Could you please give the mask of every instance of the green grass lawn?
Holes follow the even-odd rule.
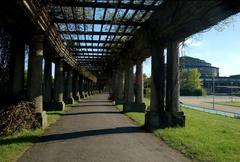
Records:
[[[220,101],[222,102],[218,101],[220,102],[214,102],[215,104],[229,106],[240,107],[240,101]],[[211,103],[212,103],[212,102],[211,101]]]
[[[226,161],[233,162],[240,162],[240,120],[238,119],[231,118],[218,115],[210,114],[203,112],[182,108],[186,116],[186,128],[174,128],[158,129],[153,131],[155,135],[159,137],[174,148],[179,150],[187,156],[195,160],[203,161],[207,161],[226,162]],[[127,113],[125,114],[141,126],[145,125],[144,124],[144,113]],[[146,105],[149,106],[149,99],[146,100]]]
[[[28,149],[32,144],[34,142],[44,133],[44,130],[42,129],[37,129],[33,130],[22,130],[10,136],[3,137],[0,137],[0,162],[9,162],[14,161],[21,156],[24,151]],[[48,122],[48,126],[49,126],[57,121],[63,113],[62,111],[50,111],[52,112],[47,112]],[[69,111],[71,107],[70,105],[66,105],[65,110],[65,111]]]

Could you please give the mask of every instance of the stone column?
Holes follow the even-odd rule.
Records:
[[[124,104],[123,109],[124,112],[128,112],[131,111],[132,107],[132,106],[134,103],[134,81],[133,83],[134,78],[133,69],[133,65],[131,64],[129,64],[128,67],[125,72],[126,73],[125,75],[126,79],[125,77],[125,82],[126,86],[125,84],[124,89],[125,93],[124,91],[125,100],[126,99]]]
[[[112,84],[111,87],[110,92],[111,90],[110,94],[109,99],[113,101],[115,100],[117,92],[117,75],[115,70],[113,70],[112,78],[111,83]]]
[[[90,80],[87,80],[87,92],[88,96],[91,96],[90,87]]]
[[[129,82],[128,78],[127,74],[128,76],[127,68],[124,73],[124,102],[127,102],[128,98],[128,90]]]
[[[118,70],[116,76],[117,76],[116,79],[117,80],[116,87],[116,96],[115,100],[116,104],[123,104],[124,102],[124,72],[122,70]]]
[[[146,128],[151,129],[158,128],[163,126],[164,116],[165,106],[164,108],[165,88],[165,75],[164,52],[164,48],[159,44],[154,44],[152,47],[151,51],[152,59],[151,80],[151,91],[150,110],[146,113],[145,120],[145,124]]]
[[[74,99],[78,101],[80,101],[79,87],[79,74],[77,73],[75,73],[74,82]]]
[[[44,92],[43,101],[47,103],[47,102],[51,102],[52,98],[51,91],[52,93],[52,74],[51,76],[52,70],[52,65],[51,61],[50,61],[47,59],[45,59],[44,75]]]
[[[90,92],[92,96],[93,94],[93,81],[90,81]]]
[[[136,66],[136,70],[135,83],[135,89],[136,93],[135,102],[138,103],[143,103],[143,67],[142,62],[139,61]]]
[[[23,42],[22,41],[15,38],[13,38],[11,42],[11,55],[13,63],[12,66],[13,66],[12,85],[12,92],[14,97],[19,97],[22,95],[24,88],[24,69],[25,47]]]
[[[84,93],[85,97],[88,97],[87,86],[87,81],[85,77],[83,81],[84,81]]]
[[[71,68],[67,73],[67,94],[66,103],[69,104],[74,104],[73,91],[73,71]]]
[[[65,106],[65,104],[63,100],[64,86],[64,78],[63,65],[63,61],[62,59],[58,59],[60,60],[56,61],[55,67],[55,71],[54,86],[54,92],[55,108],[57,110],[64,110]]]
[[[131,104],[131,107],[126,111],[137,112],[145,112],[146,105],[145,104],[143,100],[143,78],[142,67],[142,63],[143,62],[139,61],[136,66],[136,74],[134,84],[135,103]]]
[[[168,43],[167,56],[167,79],[166,98],[166,124],[170,126],[175,126],[177,125],[184,126],[185,122],[185,117],[183,113],[184,112],[180,112],[179,97],[180,92],[179,87],[179,43],[175,41]]]
[[[85,98],[84,93],[84,88],[83,77],[84,76],[80,75],[79,82],[79,88],[80,94],[80,98],[83,99]]]
[[[35,112],[37,113],[37,117],[39,121],[43,128],[45,128],[47,125],[47,116],[45,111],[43,111],[43,104],[42,85],[42,76],[43,70],[42,66],[43,58],[43,44],[44,38],[42,35],[38,35],[33,37],[32,43],[30,47],[30,51],[29,55],[31,55],[29,62],[29,66],[31,69],[31,73],[29,76],[29,84],[30,82],[29,89],[29,97],[30,101],[34,103],[35,107]]]

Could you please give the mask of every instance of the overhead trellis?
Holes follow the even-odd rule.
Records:
[[[107,63],[123,49],[126,42],[132,38],[134,34],[144,23],[159,7],[163,0],[87,0],[83,1],[75,0],[52,0],[50,1],[46,1],[47,6],[50,17],[61,37],[64,44],[77,60],[91,71],[96,74],[100,71],[104,71],[107,67]]]

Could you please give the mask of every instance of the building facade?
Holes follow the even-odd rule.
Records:
[[[219,68],[217,67],[212,66],[211,64],[203,60],[196,58],[185,56],[181,57],[180,58],[180,68],[185,70],[192,69],[199,69],[197,70],[201,73],[201,77],[205,78],[206,77],[219,77]]]
[[[203,87],[207,92],[208,94],[217,93],[231,94],[240,92],[240,75],[234,75],[227,77],[223,76],[219,76],[219,68],[217,67],[212,66],[211,64],[203,60],[196,58],[185,56],[184,56],[180,58],[180,66],[181,70],[198,69],[198,70],[201,74],[200,80],[201,79],[203,86]]]

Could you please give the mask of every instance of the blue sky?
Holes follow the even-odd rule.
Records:
[[[240,14],[230,18],[230,23],[224,26],[224,30],[219,31],[219,26],[216,26],[207,31],[200,33],[194,35],[187,40],[186,41],[187,46],[182,50],[181,55],[189,56],[199,58],[204,60],[210,63],[214,66],[219,67],[220,76],[227,76],[236,74],[240,74]],[[143,72],[150,76],[151,74],[151,60],[149,57],[144,63],[144,67]]]

